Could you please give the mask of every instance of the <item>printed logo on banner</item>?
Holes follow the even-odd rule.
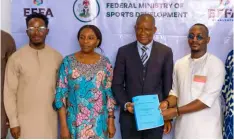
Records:
[[[230,0],[220,0],[220,5],[225,4],[223,5],[228,5],[230,2]],[[223,2],[224,2],[224,3],[223,4]]]
[[[33,0],[33,3],[38,6],[42,4],[43,4],[43,0]]]
[[[231,0],[220,0],[219,6],[218,8],[214,8],[208,9],[208,18],[209,20],[218,21],[233,21],[234,14],[233,7],[233,3],[231,3]]]
[[[45,8],[41,7],[37,8],[38,5],[39,6],[43,4],[43,0],[33,0],[33,2],[36,6],[37,7],[24,8],[23,10],[25,11],[23,12],[25,17],[33,13],[39,13],[43,14],[48,17],[48,16],[53,17],[54,17],[53,13],[51,9],[52,8]]]
[[[100,6],[97,0],[76,0],[74,3],[73,7],[73,11],[74,15],[79,21],[84,22],[89,22],[93,20],[99,15],[100,11]]]

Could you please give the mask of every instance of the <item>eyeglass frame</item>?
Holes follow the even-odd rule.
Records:
[[[39,26],[41,27],[29,27],[25,30],[28,31],[30,33],[35,33],[36,29],[39,33],[44,33],[48,28],[44,26]],[[42,29],[43,29],[43,30],[42,31]],[[30,32],[30,30],[31,30],[31,31]],[[35,31],[32,31],[33,30]]]
[[[198,41],[204,40],[206,38],[200,35],[202,34],[199,34],[195,36],[194,34],[190,33],[191,34],[188,34],[187,38],[191,40],[195,40],[193,39],[196,37]]]

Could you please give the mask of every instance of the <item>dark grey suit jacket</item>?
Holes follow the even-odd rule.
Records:
[[[150,57],[147,62],[147,68],[144,72],[144,68],[138,51],[137,45],[137,41],[136,41],[119,48],[115,64],[113,80],[112,85],[112,89],[115,97],[117,101],[120,105],[121,109],[123,109],[126,102],[132,102],[132,97],[139,95],[150,94],[158,94],[160,101],[166,99],[170,90],[172,86],[173,59],[172,49],[158,42],[154,41],[153,43]],[[144,73],[145,71],[145,75],[143,77]]]

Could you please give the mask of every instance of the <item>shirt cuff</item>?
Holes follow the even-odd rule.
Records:
[[[13,128],[19,126],[19,123],[17,119],[11,119],[13,120],[9,120],[10,124],[10,128]]]
[[[176,93],[177,92],[175,92],[172,90],[170,90],[169,95],[174,95],[172,96],[178,97]]]

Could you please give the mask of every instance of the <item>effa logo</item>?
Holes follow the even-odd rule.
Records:
[[[48,17],[51,16],[49,17],[54,17],[53,13],[52,12],[51,8],[45,8],[39,7],[39,8],[37,7],[43,5],[43,0],[34,0],[32,1],[33,3],[36,7],[25,8],[23,9],[24,11],[24,15],[25,17],[33,13],[39,13],[43,14]]]
[[[100,6],[97,0],[76,0],[74,3],[73,7],[73,11],[74,15],[79,21],[84,22],[89,22],[93,20],[99,15],[100,11]]]
[[[233,21],[233,17],[234,13],[233,9],[234,3],[232,2],[230,1],[232,0],[220,0],[220,2],[218,8],[216,8],[208,9],[208,18],[209,20],[218,21]]]
[[[43,0],[33,0],[33,3],[38,6],[42,4],[43,4]]]

